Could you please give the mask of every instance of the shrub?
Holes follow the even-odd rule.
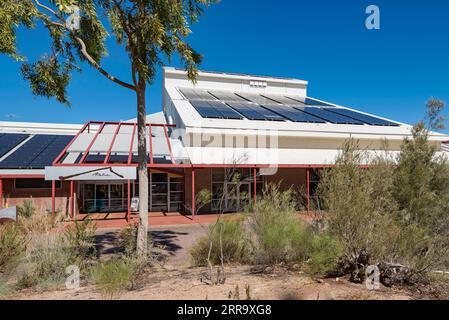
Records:
[[[72,265],[76,265],[80,269],[81,273],[85,273],[88,267],[94,252],[94,242],[95,226],[88,221],[68,227],[64,233],[58,233],[54,231],[43,233],[33,233],[30,240],[24,261],[19,282],[19,288],[34,287],[56,287],[64,283],[66,276],[66,268]]]
[[[325,276],[331,273],[336,271],[338,263],[338,259],[342,253],[342,248],[340,244],[336,239],[336,238],[328,233],[323,233],[314,236],[311,242],[310,253],[310,259],[308,265],[308,270],[310,274],[318,276]]]
[[[213,264],[221,264],[221,254],[223,254],[223,263],[240,262],[245,262],[248,258],[248,237],[247,237],[243,220],[222,220],[209,227],[208,235],[200,239],[192,248],[190,253],[192,258],[193,264],[199,266],[203,266],[207,265],[207,261],[210,253],[210,262]]]
[[[4,273],[9,266],[14,262],[25,252],[27,242],[26,238],[19,228],[14,224],[6,224],[4,225],[0,225],[0,273]]]
[[[139,259],[134,257],[120,256],[107,261],[101,262],[92,269],[92,278],[103,299],[117,299],[123,292],[132,288],[136,278],[142,269],[144,263]]]
[[[87,220],[82,222],[75,221],[74,226],[70,226],[66,229],[65,234],[65,238],[68,246],[73,254],[77,257],[85,258],[90,256],[94,254],[95,250],[95,240],[96,226],[92,221]]]
[[[30,218],[34,215],[36,211],[33,202],[30,200],[25,200],[22,205],[23,206],[17,206],[17,213],[19,217],[24,218]]]
[[[291,263],[303,263],[308,256],[310,248],[309,244],[311,235],[310,229],[306,224],[299,221],[296,216],[296,204],[294,192],[290,189],[286,191],[280,191],[279,184],[265,184],[263,192],[263,198],[257,202],[253,211],[249,213],[249,220],[253,238],[254,263],[275,264],[282,262]]]

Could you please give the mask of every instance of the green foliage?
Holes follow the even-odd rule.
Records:
[[[308,264],[308,270],[310,274],[318,276],[325,276],[337,270],[338,260],[343,252],[342,248],[340,244],[335,237],[328,233],[323,233],[314,236],[310,244],[310,258]]]
[[[24,79],[29,80],[33,94],[46,97],[48,98],[55,97],[59,102],[69,104],[67,97],[66,88],[68,85],[71,77],[70,75],[70,67],[62,67],[58,60],[54,57],[49,57],[35,63],[29,64],[23,64],[21,69]]]
[[[253,242],[254,262],[264,264],[276,264],[281,262],[292,263],[304,262],[307,258],[310,249],[308,245],[312,235],[306,224],[299,221],[296,216],[296,203],[294,193],[291,189],[284,191],[280,191],[280,184],[265,184],[262,199],[258,201],[253,211],[249,213],[249,221],[254,239]]]
[[[336,166],[324,173],[319,186],[319,194],[326,206],[329,230],[336,235],[342,246],[345,262],[357,270],[362,266],[384,262],[400,264],[414,270],[408,276],[418,273],[422,274],[432,269],[449,265],[449,218],[447,214],[449,207],[449,165],[446,159],[436,155],[436,145],[428,140],[429,130],[443,120],[439,115],[444,105],[441,101],[429,100],[427,118],[429,128],[425,127],[424,121],[413,127],[411,139],[405,139],[400,152],[395,159],[386,154],[369,160],[352,140],[347,142],[336,162]],[[367,163],[371,165],[369,169],[361,169],[358,165],[362,163]]]
[[[120,256],[97,264],[92,270],[92,278],[103,298],[104,299],[116,299],[125,291],[131,289],[135,281],[135,280],[142,268],[142,261],[135,258],[124,256]]]
[[[64,283],[66,276],[66,268],[72,265],[77,266],[83,275],[87,272],[95,252],[94,239],[95,227],[89,220],[70,227],[63,233],[56,233],[54,230],[46,233],[37,232],[32,234],[23,263],[24,268],[21,272],[20,279],[18,283],[18,288],[35,287],[57,287]]]
[[[0,274],[10,269],[13,264],[18,260],[25,251],[27,242],[26,238],[20,229],[16,225],[11,223],[11,224],[0,225]]]
[[[235,262],[242,263],[248,261],[249,240],[242,220],[222,220],[209,227],[208,235],[200,239],[192,248],[190,252],[194,266],[205,266],[210,252],[210,262],[213,264],[221,264],[221,254],[223,254],[223,263],[231,263]]]
[[[211,0],[193,0],[171,1],[152,0],[147,1],[83,0],[63,0],[44,2],[28,0],[3,0],[0,4],[0,52],[8,55],[17,60],[26,60],[17,51],[16,32],[19,27],[34,28],[42,24],[48,30],[51,40],[51,50],[48,57],[40,61],[22,65],[22,72],[25,79],[29,81],[34,94],[47,97],[55,97],[60,103],[69,104],[66,89],[71,78],[71,72],[78,69],[81,62],[88,62],[110,80],[130,89],[144,91],[146,82],[151,83],[155,78],[157,66],[163,64],[164,58],[170,59],[176,52],[184,64],[189,78],[194,81],[197,74],[197,67],[203,58],[184,40],[191,33],[190,24],[197,22],[205,7],[217,1]],[[110,29],[118,44],[123,45],[128,54],[132,71],[133,85],[124,82],[111,75],[101,67],[101,59],[107,54],[106,41],[108,34],[105,29]],[[72,12],[72,5],[78,6],[80,10],[80,29],[72,30],[65,25]],[[99,19],[100,14],[107,17],[103,20]]]
[[[21,218],[30,218],[34,215],[36,211],[33,202],[30,200],[25,200],[22,205],[23,206],[17,206],[17,215]]]
[[[82,222],[76,221],[74,225],[67,228],[65,232],[65,238],[68,246],[75,256],[75,260],[78,257],[83,258],[83,259],[92,255],[95,253],[95,244],[96,224],[89,220],[87,220]]]
[[[336,160],[335,167],[323,172],[320,183],[318,192],[327,212],[327,219],[330,231],[337,236],[343,247],[343,254],[348,262],[355,266],[361,257],[367,256],[371,259],[375,260],[384,258],[389,252],[390,235],[389,228],[392,224],[390,212],[394,207],[389,188],[386,184],[389,180],[390,171],[387,163],[376,160],[377,164],[368,170],[358,166],[366,161],[365,155],[359,151],[357,143],[352,140],[347,140]]]

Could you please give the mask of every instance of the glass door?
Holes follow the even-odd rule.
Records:
[[[167,174],[163,173],[152,173],[150,179],[151,189],[151,202],[150,211],[159,211],[168,212],[168,205],[169,201],[168,196],[169,195],[168,190],[168,178]]]

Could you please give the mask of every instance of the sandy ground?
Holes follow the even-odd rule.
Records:
[[[227,266],[225,270],[226,274],[226,282],[222,285],[209,285],[200,281],[207,269],[201,268],[191,268],[189,250],[198,238],[206,233],[206,228],[198,225],[180,226],[151,228],[152,237],[155,244],[163,247],[168,258],[164,266],[147,274],[138,284],[138,288],[124,293],[118,298],[123,299],[147,299],[170,300],[184,299],[205,300],[237,298],[243,300],[248,298],[257,300],[268,299],[309,299],[313,300],[336,299],[383,299],[400,300],[413,298],[406,292],[384,288],[374,291],[367,290],[364,285],[351,283],[344,279],[328,279],[316,281],[305,275],[298,272],[275,272],[271,274],[253,274],[250,266]],[[101,295],[90,285],[77,290],[37,291],[24,291],[15,299],[88,299],[102,299]],[[105,254],[113,250],[111,243],[118,231],[106,230],[99,233],[99,250]],[[249,288],[249,298],[247,294],[247,288]]]

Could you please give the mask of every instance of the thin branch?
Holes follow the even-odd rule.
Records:
[[[90,55],[87,51],[87,48],[83,40],[78,36],[64,24],[56,22],[50,21],[48,23],[55,26],[62,28],[72,34],[75,39],[77,40],[81,47],[81,52],[91,65],[94,67],[102,74],[107,78],[115,83],[120,85],[131,90],[136,91],[137,87],[132,85],[117,78],[113,76],[101,67]],[[50,12],[57,18],[61,21],[65,23],[64,19],[55,11],[47,6],[43,5],[37,0],[35,0],[36,5]]]
[[[120,80],[110,74],[106,71],[88,54],[86,46],[83,40],[77,36],[75,34],[74,36],[77,41],[78,41],[81,46],[81,52],[88,61],[94,67],[102,74],[110,80],[126,88],[136,91],[136,86],[134,86],[126,82]]]

